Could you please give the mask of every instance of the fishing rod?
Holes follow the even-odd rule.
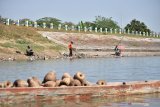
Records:
[[[122,35],[122,37],[119,42],[117,46],[121,43],[124,37],[124,35]],[[122,22],[122,13],[121,15],[121,27],[120,30],[121,28],[123,33]]]
[[[117,45],[118,47],[119,43],[120,45],[124,37],[124,35],[122,35],[122,37],[118,43]]]

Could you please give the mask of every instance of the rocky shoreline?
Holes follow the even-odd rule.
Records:
[[[68,52],[64,52],[56,56],[47,56],[43,55],[39,56],[38,55],[32,56],[27,56],[22,54],[20,55],[7,55],[7,54],[3,56],[0,56],[0,61],[27,61],[42,60],[57,59],[62,59],[69,58],[68,56]],[[99,58],[112,57],[116,57],[114,51],[78,51],[80,52],[76,52],[74,53],[73,51],[74,56],[72,58],[76,59],[77,58]],[[159,50],[155,51],[148,51],[150,50],[146,51],[148,50],[137,52],[136,52],[133,50],[131,51],[122,52],[122,57],[140,57],[144,56],[142,57],[153,56],[160,56],[160,52]]]
[[[1,53],[0,57],[0,61],[29,61],[40,60],[55,59],[62,57],[60,56],[62,55],[57,56],[53,56],[43,55],[37,55],[37,54],[33,56],[27,56],[24,54],[4,54],[2,55]]]

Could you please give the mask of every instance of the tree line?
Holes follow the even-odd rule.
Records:
[[[83,30],[85,26],[86,27],[88,27],[86,28],[92,27],[92,29],[98,28],[96,29],[98,29],[102,28],[104,32],[105,28],[111,29],[109,28],[116,29],[120,29],[120,27],[117,22],[112,19],[112,17],[108,18],[100,16],[96,16],[94,21],[90,22],[91,21],[84,21],[86,22],[81,21],[77,24],[75,24],[71,22],[62,22],[62,20],[52,17],[47,17],[41,18],[37,20],[36,19],[37,24],[41,27],[43,26],[43,23],[46,23],[46,27],[50,27],[50,23],[53,23],[54,28],[55,27],[59,26],[59,24],[63,25],[61,26],[68,25],[68,27],[74,26],[76,27],[80,26]],[[139,21],[135,19],[134,19],[123,28],[127,30],[129,29],[131,31],[146,32],[150,33],[151,31],[144,22]],[[30,19],[26,18],[22,19],[19,20],[20,25],[24,25],[27,20],[28,22],[28,24],[32,26],[34,23],[34,21]],[[4,17],[0,16],[0,23],[5,23],[7,18],[2,18]],[[11,19],[10,18],[10,22],[11,24],[15,24],[17,22],[15,21]]]

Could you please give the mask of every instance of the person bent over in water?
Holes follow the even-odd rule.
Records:
[[[26,53],[27,56],[33,56],[34,54],[33,50],[29,47],[31,46],[27,46]]]
[[[69,57],[72,57],[73,53],[72,55],[73,46],[72,48],[73,42],[71,41],[68,46],[69,50]]]

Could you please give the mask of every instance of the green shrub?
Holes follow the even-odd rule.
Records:
[[[15,41],[17,42],[15,43],[22,44],[30,44],[30,42],[24,39],[19,39]]]

